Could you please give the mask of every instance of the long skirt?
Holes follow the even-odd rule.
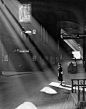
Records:
[[[63,81],[63,74],[59,73],[58,79],[59,81]]]

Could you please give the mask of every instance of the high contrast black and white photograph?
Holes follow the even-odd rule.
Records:
[[[0,0],[0,109],[86,109],[86,1],[84,0]]]

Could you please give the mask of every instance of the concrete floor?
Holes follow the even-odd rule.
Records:
[[[38,109],[75,109],[73,108],[75,105],[73,99],[68,90],[55,87],[51,87],[58,92],[56,93],[58,94],[52,94],[52,95],[45,93],[39,91],[44,87],[49,86],[50,83],[53,82],[58,82],[58,80],[56,74],[58,74],[58,67],[56,66],[54,66],[55,73],[54,73],[48,69],[43,72],[36,72],[30,73],[32,72],[26,74],[11,76],[6,76],[13,73],[14,74],[17,72],[3,72],[3,75],[0,80],[0,109],[14,109],[24,102],[31,102],[35,104]],[[71,86],[71,79],[76,78],[86,78],[86,73],[85,73],[81,63],[82,62],[78,61],[78,73],[76,74],[68,74],[67,71],[67,64],[69,60],[67,60],[62,63],[64,74],[64,80],[66,84],[70,84]],[[22,73],[24,73],[23,71]]]

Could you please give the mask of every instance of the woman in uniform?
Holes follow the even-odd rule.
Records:
[[[58,67],[58,72],[59,70],[58,75],[58,80],[61,81],[61,85],[62,85],[63,77],[63,70],[61,64],[59,62]]]

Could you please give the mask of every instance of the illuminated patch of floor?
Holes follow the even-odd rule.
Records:
[[[39,91],[44,92],[48,94],[57,94],[57,92],[53,89],[49,87],[45,87]]]
[[[16,108],[14,109],[37,109],[37,108],[33,103],[29,102],[24,102],[24,103],[20,105]]]
[[[68,90],[71,90],[72,86],[64,83],[63,83],[61,86],[59,82],[52,82],[48,85],[61,88]],[[72,88],[78,90],[78,87],[77,85],[76,89],[75,87]],[[82,87],[79,88],[82,92]],[[85,90],[86,92],[86,89]]]
[[[59,85],[62,83],[56,82],[52,82],[48,85],[61,88],[69,90],[71,90],[71,85],[68,85],[63,83],[63,85]]]

